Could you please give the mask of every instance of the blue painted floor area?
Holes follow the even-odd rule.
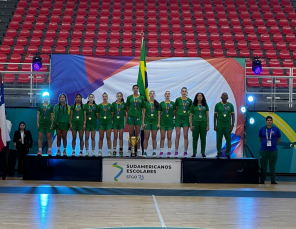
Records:
[[[79,195],[115,195],[138,196],[179,196],[202,197],[243,197],[266,198],[296,198],[296,192],[286,191],[261,191],[239,190],[186,190],[164,189],[145,189],[111,188],[97,188],[75,187],[41,187],[0,187],[0,193],[5,194],[50,194]]]

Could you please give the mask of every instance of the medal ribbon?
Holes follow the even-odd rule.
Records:
[[[94,106],[89,105],[89,118],[91,118],[92,112]]]
[[[134,107],[136,108],[138,100],[138,97],[134,97]]]
[[[186,100],[182,100],[183,104],[183,110],[186,111],[187,98]]]
[[[203,106],[199,105],[199,116],[201,117],[202,116],[201,111],[202,111],[202,107]]]
[[[104,106],[104,115],[106,118],[106,114],[107,108],[109,106],[106,106],[108,105]]]
[[[153,114],[154,110],[154,103],[150,103],[151,109],[151,114]]]
[[[166,103],[166,113],[168,116],[169,108],[169,103]]]
[[[117,116],[119,116],[121,107],[121,104],[117,104]]]
[[[43,106],[43,111],[44,117],[45,119],[46,113],[47,106]]]
[[[76,106],[77,112],[77,116],[79,116],[79,112],[81,107],[80,105],[78,106]]]
[[[226,116],[227,104],[225,104],[224,107],[224,116]]]

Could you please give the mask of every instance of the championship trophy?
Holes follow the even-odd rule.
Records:
[[[140,138],[139,135],[137,137],[133,136],[132,137],[128,136],[127,135],[128,139],[128,140],[131,144],[131,157],[136,157],[135,146],[137,142],[138,142]]]

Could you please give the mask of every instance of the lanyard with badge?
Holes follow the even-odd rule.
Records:
[[[121,108],[124,108],[120,105],[122,104],[118,104],[116,101],[117,105],[117,119],[121,118],[120,117],[120,112]]]
[[[268,137],[268,132],[266,127],[266,136],[267,142],[267,146],[272,146],[271,141],[272,132],[272,128],[271,127],[269,138]]]
[[[93,105],[89,105],[89,115],[88,119],[91,120],[92,120],[92,116],[91,118],[92,115],[92,112],[95,107]]]

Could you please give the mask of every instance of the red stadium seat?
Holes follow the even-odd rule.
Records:
[[[119,40],[117,39],[111,39],[109,42],[109,47],[112,48],[110,47],[114,47],[118,48],[119,46]]]
[[[229,57],[236,57],[237,55],[237,53],[235,49],[229,49],[228,51],[227,49],[226,56]]]
[[[201,49],[200,56],[201,57],[206,58],[210,58],[211,56],[212,58],[211,53],[210,49],[208,49],[204,48],[206,49]]]
[[[163,48],[161,51],[161,57],[171,57],[172,56],[171,49],[167,48]]]
[[[295,35],[292,33],[290,33],[286,35],[286,40],[285,38],[286,42],[291,42],[295,41]]]
[[[41,50],[42,53],[52,53],[52,48],[49,46],[44,46],[44,43]]]
[[[43,42],[43,46],[50,46],[50,47],[54,46],[54,41],[52,37],[46,37]]]
[[[280,19],[282,20],[279,20],[278,25],[280,27],[289,26],[289,24],[288,20],[284,19]]]
[[[107,39],[108,34],[107,33],[106,31],[99,31],[98,34],[97,38],[100,39]]]
[[[270,35],[268,34],[261,34],[260,37],[260,41],[265,42],[266,41],[270,41]]]
[[[239,51],[239,56],[242,57],[249,57],[250,55],[250,53],[248,49],[243,49]]]
[[[266,58],[268,58],[272,59],[277,58],[277,56],[275,50],[271,49],[272,50],[267,50],[265,56],[266,54]]]
[[[0,62],[7,62],[7,58],[6,54],[0,53]]]
[[[257,36],[255,33],[250,33],[252,34],[248,34],[247,37],[247,41],[258,41]]]
[[[12,54],[10,60],[11,63],[21,63],[21,55],[19,54]]]
[[[65,9],[64,14],[65,15],[69,16],[73,16],[74,12],[73,13],[73,9]]]
[[[35,46],[32,45],[28,47],[27,53],[34,53],[38,52],[38,48],[39,47]]]
[[[62,14],[62,12],[60,8],[54,8],[52,11],[52,15],[57,16],[61,16]]]
[[[12,46],[14,43],[13,37],[11,37],[5,36],[7,37],[4,37],[2,44],[3,45],[7,45]]]
[[[247,43],[243,40],[242,40],[238,42],[237,45],[237,49],[243,50],[241,49],[247,49],[248,47],[247,48]]]
[[[8,29],[6,33],[6,36],[12,37],[16,37],[17,35],[17,33],[15,29]],[[22,29],[20,33],[21,33],[20,35],[24,36],[26,36],[22,34],[22,31],[24,30],[28,31],[30,30],[24,29]]]
[[[41,44],[41,42],[39,37],[32,37],[30,43],[30,45],[35,46],[40,46]]]
[[[276,47],[277,50],[286,50],[287,49],[286,42],[277,42]]]
[[[274,27],[270,27],[269,33],[271,34],[275,34],[280,33],[280,31],[278,27],[276,26],[272,26]],[[266,32],[267,32],[267,31],[266,30]]]
[[[211,45],[211,48],[214,49],[222,49],[222,46],[220,41],[213,41]]]
[[[230,41],[226,41],[224,44],[224,49],[228,49],[227,50],[231,49],[235,49],[235,47],[233,41],[232,40]]]
[[[65,49],[66,48],[62,46],[58,46],[55,48],[55,52],[53,53],[62,53],[60,54],[65,53],[66,53]]]
[[[91,47],[83,47],[82,51],[82,55],[89,55],[87,56],[93,55],[93,52]]]
[[[123,48],[121,51],[121,56],[132,56],[132,49],[130,48]]]
[[[93,39],[87,38],[88,39],[84,39],[83,46],[86,47],[93,47],[94,46],[94,42]]]
[[[98,39],[96,45],[98,47],[106,47],[107,45],[107,43],[105,39]]]
[[[160,47],[163,48],[171,48],[171,45],[169,40],[161,40]]]
[[[46,29],[54,30],[58,30],[58,24],[55,22],[51,22],[48,24],[48,28]]]
[[[82,31],[78,30],[74,30],[72,33],[72,38],[82,38]]]
[[[173,44],[173,48],[178,49],[183,49],[184,48],[183,43],[183,41],[181,40],[174,40]]]
[[[230,33],[224,33],[222,36],[222,40],[225,41],[230,41],[228,40],[232,41],[232,34]]]
[[[31,30],[33,28],[32,23],[33,22],[24,22],[22,28],[22,29],[26,29]],[[11,23],[10,24],[11,26]]]
[[[63,37],[59,37],[58,41],[57,42],[57,46],[60,46],[65,47],[69,44],[68,43],[67,39]]]
[[[22,46],[15,46],[14,49],[14,53],[20,54],[24,54],[25,52],[24,51],[24,47]]]
[[[273,43],[269,41],[265,41],[264,43],[263,41],[263,49],[266,50],[273,49]]]
[[[242,33],[236,33],[234,39],[236,41],[244,41],[245,39],[244,34]]]
[[[148,52],[148,56],[153,57],[158,57],[159,55],[159,53],[157,48],[149,48]]]
[[[260,46],[260,43],[257,41],[253,41],[251,42],[250,43],[250,49],[254,50],[262,48]]]
[[[283,41],[283,39],[282,34],[278,33],[276,34],[274,34],[272,38],[272,41],[276,42]]]
[[[283,59],[287,59],[291,58],[290,54],[288,50],[281,50],[279,54],[279,58]]]
[[[101,47],[97,47],[96,50],[95,55],[98,56],[105,56],[106,55],[106,51],[105,48]]]
[[[71,45],[70,43],[71,47],[80,47],[81,45],[81,40],[78,38],[73,38],[71,41]]]
[[[259,79],[257,78],[248,78],[247,81],[247,86],[250,87],[260,87]],[[253,70],[252,73],[249,75],[253,75]],[[249,69],[246,69],[247,72]]]
[[[174,50],[174,56],[177,57],[185,57],[184,49],[180,48],[178,48]]]
[[[12,22],[22,22],[23,20],[22,15],[20,14],[14,14],[13,19],[12,17]]]
[[[195,39],[195,37],[194,33],[185,33],[185,40],[188,40]],[[162,39],[162,35],[160,35],[161,40]],[[168,37],[168,39],[169,39],[169,38]]]
[[[188,49],[187,54],[188,57],[198,57],[198,54],[196,49]]]

